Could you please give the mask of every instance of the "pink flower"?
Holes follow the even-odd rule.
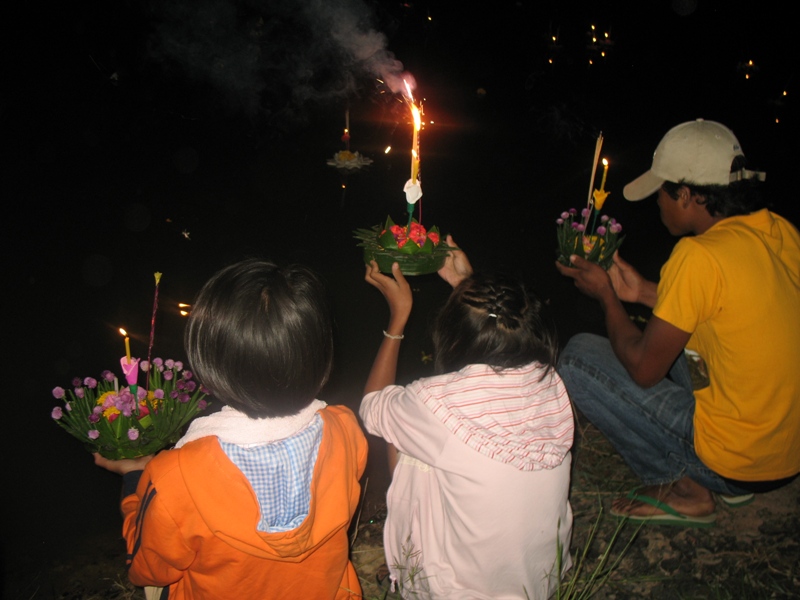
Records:
[[[61,387],[54,387],[52,391],[53,396],[57,399],[61,399],[64,398],[65,394],[65,390]]]
[[[139,438],[139,433],[138,429],[134,428],[130,428],[127,433],[129,440],[133,441]]]
[[[51,417],[56,420],[58,420],[62,418],[63,414],[61,407],[54,407],[51,413]]]
[[[88,434],[89,439],[95,440],[98,439],[100,434],[98,430],[94,429],[90,430],[89,430],[87,436]]]
[[[96,388],[97,384],[97,380],[93,378],[89,377],[88,377],[84,379],[84,385],[92,389]]]
[[[120,359],[121,366],[126,378],[128,385],[136,385],[138,377],[138,370],[139,358],[131,358],[130,364],[127,360],[127,356]]]
[[[142,372],[148,372],[150,368],[150,364],[148,361],[144,360],[140,362],[140,368]]]
[[[77,388],[75,388],[74,392],[77,397],[82,399],[85,395],[85,389],[81,387]]]
[[[101,377],[110,383],[114,381],[116,377],[115,376],[110,370],[104,370],[101,375]]]

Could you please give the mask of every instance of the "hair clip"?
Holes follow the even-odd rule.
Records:
[[[488,316],[493,318],[497,318],[497,315],[493,313],[488,313]]]

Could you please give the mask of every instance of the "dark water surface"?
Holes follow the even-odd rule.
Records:
[[[95,467],[89,454],[50,420],[51,388],[116,367],[125,348],[117,327],[129,330],[134,356],[146,356],[154,288],[153,272],[161,272],[154,355],[184,359],[178,302],[190,302],[203,282],[219,268],[249,255],[304,263],[318,270],[329,283],[337,323],[335,371],[320,398],[355,409],[389,314],[378,292],[363,282],[363,264],[351,230],[405,215],[403,184],[408,177],[411,130],[402,103],[377,97],[368,89],[350,100],[351,148],[375,160],[371,166],[345,179],[325,162],[341,149],[345,101],[322,103],[308,108],[305,120],[256,122],[194,110],[180,111],[149,89],[112,84],[88,63],[86,48],[53,45],[46,56],[13,71],[19,83],[3,105],[6,234],[4,352],[13,373],[3,415],[6,476],[3,530],[4,587],[9,598],[32,597],[24,584],[45,572],[51,562],[97,534],[119,528],[119,478]],[[701,116],[726,122],[738,133],[746,153],[767,169],[778,211],[800,222],[792,181],[798,164],[796,109],[784,110],[782,127],[775,126],[768,99],[740,86],[731,49],[729,86],[715,89],[701,73],[692,74],[693,96],[664,88],[631,48],[615,70],[595,72],[574,68],[559,78],[528,64],[539,50],[505,60],[500,41],[465,44],[454,35],[447,44],[431,34],[425,55],[408,38],[398,37],[398,48],[409,49],[406,67],[415,74],[430,124],[422,133],[423,224],[452,233],[477,268],[505,268],[533,283],[550,303],[562,341],[577,331],[602,331],[601,313],[555,272],[555,219],[562,210],[585,205],[597,133],[605,133],[603,154],[612,161],[606,186],[612,193],[603,211],[621,221],[628,235],[621,253],[653,279],[675,241],[663,230],[653,202],[624,203],[621,186],[647,168],[657,141],[674,124]],[[450,290],[436,275],[414,278],[415,309],[405,335],[398,378],[401,383],[431,373],[429,324]],[[379,500],[386,488],[382,444],[374,442],[368,471],[370,493]],[[653,50],[641,31],[628,42]],[[459,15],[459,25],[477,27],[478,17]],[[55,32],[54,15],[42,16]],[[35,598],[49,597],[42,587]]]

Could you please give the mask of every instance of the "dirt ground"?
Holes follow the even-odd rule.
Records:
[[[752,505],[734,509],[720,505],[716,525],[709,530],[623,524],[607,513],[611,500],[638,484],[630,471],[596,429],[581,422],[576,443],[571,497],[575,518],[571,552],[576,565],[568,576],[575,583],[571,589],[565,584],[561,598],[632,599],[637,598],[672,599],[800,599],[800,479],[783,489],[757,496]],[[116,535],[110,534],[83,542],[70,556],[63,557],[38,574],[16,598],[30,600],[42,599],[81,600],[144,598],[142,592],[125,581],[123,541]],[[368,487],[357,521],[353,528],[352,558],[361,579],[364,598],[370,600],[398,598],[376,583],[376,573],[383,562],[382,527],[385,516],[382,491]]]

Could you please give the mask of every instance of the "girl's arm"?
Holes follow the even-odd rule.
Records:
[[[389,324],[384,333],[384,337],[374,361],[364,389],[364,395],[374,391],[378,391],[387,386],[395,383],[400,344],[405,326],[409,317],[413,303],[413,299],[410,287],[400,270],[398,263],[394,263],[392,267],[393,278],[383,275],[380,271],[376,262],[372,260],[366,268],[365,280],[379,290],[385,298],[389,306],[390,312]],[[397,461],[397,449],[391,444],[387,444],[387,452],[390,474],[394,471]]]

